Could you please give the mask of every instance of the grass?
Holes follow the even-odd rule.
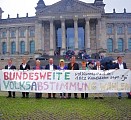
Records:
[[[25,99],[19,98],[6,98],[3,96],[1,96],[0,99],[0,119],[5,120],[97,120],[130,120],[131,118],[131,100],[126,98],[121,98],[123,99],[119,100],[115,97],[110,98],[106,98],[103,100],[95,100],[92,98],[86,99],[88,100],[80,99],[73,99],[73,98],[69,100],[67,99],[50,99],[52,100],[44,99],[45,98],[38,100],[34,98]]]

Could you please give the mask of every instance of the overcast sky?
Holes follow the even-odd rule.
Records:
[[[10,18],[15,18],[17,16],[17,12],[18,13],[20,17],[25,17],[27,12],[28,14],[29,12],[29,16],[35,16],[35,7],[37,6],[37,2],[40,0],[0,0],[0,6],[4,12],[2,18],[5,19],[7,18],[8,14],[10,14]],[[126,8],[127,12],[131,13],[131,0],[104,0],[104,2],[106,5],[105,9],[107,13],[111,13],[115,7],[116,11],[116,12],[123,13],[124,10],[122,9]],[[61,0],[44,0],[44,1],[46,5],[50,5],[55,3]],[[93,0],[80,0],[83,1],[87,3],[92,3],[95,1]]]

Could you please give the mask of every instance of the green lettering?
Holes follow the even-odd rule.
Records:
[[[65,80],[70,80],[70,72],[65,72]]]
[[[7,89],[9,85],[9,81],[3,81],[5,88]]]
[[[26,90],[30,90],[31,86],[30,87],[30,82],[26,82],[26,87],[27,85]]]

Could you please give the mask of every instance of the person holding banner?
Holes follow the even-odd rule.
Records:
[[[49,62],[50,63],[45,66],[46,71],[47,70],[57,70],[57,65],[54,65],[53,62],[54,62],[52,57],[51,59],[50,57]],[[48,95],[47,99],[51,99],[51,93],[48,93]],[[57,94],[53,93],[53,98],[55,99],[56,98],[55,95]]]
[[[5,66],[5,69],[12,70],[16,69],[16,66],[12,65],[12,59],[8,59],[8,65]],[[15,98],[15,92],[8,91],[8,95],[7,98],[11,98],[12,96],[12,92],[13,94],[13,98]]]
[[[30,70],[30,65],[26,63],[26,59],[24,58],[22,58],[22,64],[20,66],[20,70]],[[29,98],[29,92],[22,92],[22,98],[26,98],[24,97]]]
[[[40,60],[36,60],[36,66],[32,68],[35,70],[42,70],[43,68],[44,67],[40,66]],[[36,93],[35,95],[36,99],[38,99],[42,98],[42,93]]]
[[[68,63],[67,69],[70,70],[79,70],[79,65],[80,64],[76,63],[76,59],[74,55],[73,57],[72,55],[70,63]],[[78,99],[77,94],[78,93],[74,93],[74,97],[77,99]],[[72,98],[71,97],[71,93],[68,93],[68,99]]]
[[[104,66],[101,65],[100,61],[97,61],[96,64],[93,69],[96,70],[104,70],[105,69]],[[99,99],[97,98],[101,99],[105,99],[103,97],[103,94],[101,93],[95,93],[94,98],[95,99]]]
[[[60,59],[59,65],[57,69],[60,70],[67,70],[67,66],[65,66],[65,62],[64,59]],[[60,93],[60,98],[66,98],[66,93]]]
[[[115,69],[128,69],[126,65],[126,63],[124,63],[122,57],[120,56],[117,57],[117,62],[115,66]],[[120,91],[118,94],[118,99],[121,99],[122,97],[122,93]],[[128,93],[128,98],[131,98],[131,96],[128,92],[127,95]]]
[[[86,68],[87,64],[86,66],[87,63],[84,61],[83,60],[81,64],[82,68],[81,66],[80,70],[88,70],[87,66]],[[81,93],[81,98],[84,99],[84,98],[87,99],[88,97],[88,93]]]

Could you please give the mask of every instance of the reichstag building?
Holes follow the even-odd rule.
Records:
[[[57,49],[59,50],[61,55],[68,50],[74,50],[76,54],[81,50],[85,50],[90,53],[94,53],[102,51],[106,51],[108,53],[122,52],[121,53],[131,52],[131,13],[127,13],[125,8],[122,13],[116,13],[114,8],[113,13],[105,13],[105,8],[104,10],[105,5],[102,0],[94,0],[94,3],[87,3],[77,0],[61,0],[54,4],[47,6],[43,0],[39,0],[35,8],[36,10],[36,15],[32,17],[28,17],[28,12],[25,17],[19,17],[18,13],[16,18],[10,18],[9,14],[7,19],[2,19],[2,13],[5,11],[0,8],[0,55],[29,55],[42,52],[47,54],[51,56],[54,55],[54,51]]]

